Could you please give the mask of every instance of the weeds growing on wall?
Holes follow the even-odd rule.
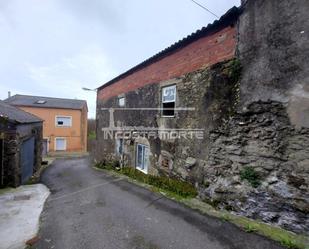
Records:
[[[241,170],[240,174],[241,180],[246,180],[250,183],[252,187],[257,188],[260,184],[260,178],[258,173],[251,167],[245,167],[245,168]]]
[[[102,160],[102,161],[96,164],[95,167],[102,169],[111,170],[116,170],[119,166],[120,168],[120,166],[119,162],[115,160],[116,161],[112,161]]]

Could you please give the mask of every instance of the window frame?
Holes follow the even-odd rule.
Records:
[[[175,108],[176,110],[177,94],[177,86],[176,84],[172,84],[170,85],[162,86],[161,89],[161,96],[160,100],[161,106],[161,117],[168,118],[174,118],[176,116],[176,112]],[[175,96],[174,101],[164,101],[163,98],[164,97],[163,92],[165,88],[171,88],[174,87],[175,89]],[[164,109],[163,105],[169,103],[174,103],[174,114],[172,115],[164,115]]]
[[[120,96],[119,98],[118,96],[117,102],[119,103],[117,103],[119,107],[125,107],[126,105],[126,100],[125,96]],[[123,99],[123,105],[120,104],[120,100]]]
[[[124,154],[124,139],[122,138],[118,138],[116,141],[116,154],[120,156]],[[121,152],[120,150],[121,148]]]
[[[149,160],[149,146],[143,144],[137,143],[136,146],[136,159],[135,168],[140,171],[146,174],[148,174]],[[139,166],[139,156],[138,158],[139,152],[139,146],[142,147],[142,160],[143,168]],[[147,154],[146,152],[147,150]]]
[[[73,124],[73,120],[72,116],[58,115],[56,115],[55,118],[55,126],[58,127],[64,127],[64,128],[68,127],[72,127]],[[60,118],[70,118],[70,125],[60,125],[59,126],[58,121],[57,119]]]

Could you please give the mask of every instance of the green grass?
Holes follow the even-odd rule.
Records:
[[[100,162],[94,166],[101,169],[118,171],[118,172],[135,180],[142,183],[150,185],[158,189],[156,192],[160,192],[160,190],[164,190],[169,196],[173,196],[176,198],[180,197],[185,198],[191,198],[196,196],[197,192],[193,185],[187,182],[182,181],[163,176],[156,176],[144,174],[144,173],[131,167],[125,167],[120,170],[119,165],[116,161],[112,162]]]
[[[282,237],[280,242],[282,246],[284,246],[288,248],[295,249],[299,249],[299,247],[296,241],[288,237]]]
[[[221,220],[226,221],[230,221],[231,219],[231,217],[227,214],[222,214],[220,217]]]
[[[115,170],[120,166],[118,161],[114,160],[116,161],[110,161],[104,160],[100,162],[94,165],[96,166],[94,167],[107,170]]]
[[[265,223],[249,219],[244,217],[235,216],[231,218],[232,222],[237,225],[244,229],[245,231],[249,233],[254,232],[269,238],[278,242],[283,246],[294,249],[308,249],[308,239],[303,236],[295,234],[291,232],[285,230],[278,227],[272,226]]]
[[[195,197],[197,194],[197,192],[193,185],[189,183],[182,181],[163,176],[159,176],[147,175],[133,168],[129,167],[124,167],[120,172],[125,175],[144,183],[157,187],[157,188],[165,190],[185,198],[191,197]]]
[[[88,134],[88,139],[91,140],[95,140],[96,138],[96,132],[94,131],[90,131]]]
[[[0,195],[5,194],[11,192],[12,192],[16,189],[14,188],[9,187],[7,188],[0,188]]]
[[[251,224],[247,224],[244,226],[244,230],[248,233],[256,232],[257,230],[258,229],[254,226],[256,225]]]
[[[234,215],[226,211],[218,210],[213,207],[213,206],[195,198],[193,199],[184,199],[179,201],[186,205],[205,214],[215,217],[219,218],[223,221],[227,221],[232,223],[236,225],[245,231],[249,233],[253,232],[269,238],[281,244],[282,246],[293,249],[309,249],[309,237],[302,235],[298,235],[294,233],[272,225],[256,220],[254,220],[241,216]]]

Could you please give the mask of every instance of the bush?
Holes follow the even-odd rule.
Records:
[[[124,167],[126,168],[121,169],[121,173],[136,180],[159,188],[165,190],[172,192],[182,197],[195,197],[197,194],[197,192],[193,185],[189,183],[174,179],[168,178],[170,177],[159,176],[147,175],[133,168],[129,167]]]
[[[88,139],[91,140],[95,140],[96,138],[96,132],[94,131],[90,131],[88,134]]]
[[[131,167],[126,167],[119,169],[120,165],[118,161],[110,161],[104,160],[99,163],[95,164],[95,167],[102,169],[109,170],[120,170],[119,172],[123,174],[140,182],[151,185],[158,188],[174,193],[182,197],[195,197],[197,194],[197,192],[193,185],[189,183],[163,176],[159,176],[147,175],[136,169]]]
[[[251,187],[257,188],[260,184],[260,178],[257,172],[251,167],[245,167],[240,173],[241,180],[246,180],[253,186]]]
[[[100,162],[95,164],[95,167],[102,169],[109,170],[116,170],[120,165],[120,163],[116,160],[111,161],[103,160]]]

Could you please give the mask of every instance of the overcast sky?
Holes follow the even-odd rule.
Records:
[[[94,118],[96,92],[84,92],[81,87],[96,88],[118,75],[200,28],[214,21],[216,18],[189,0],[28,0],[0,0],[0,99],[6,99],[8,90],[15,94],[24,94],[55,97],[87,99],[89,108],[89,116]],[[220,16],[233,6],[240,4],[240,0],[196,0]]]

